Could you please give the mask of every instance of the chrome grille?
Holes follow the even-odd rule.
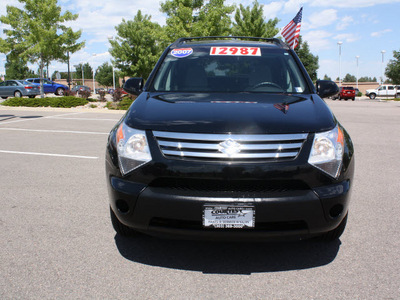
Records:
[[[272,160],[277,161],[287,159],[293,159],[297,157],[308,135],[307,133],[297,134],[255,134],[251,135],[231,134],[207,134],[152,131],[164,156],[169,158],[184,159],[207,160],[232,160],[236,161],[249,160]]]

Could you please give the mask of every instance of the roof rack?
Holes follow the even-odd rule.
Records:
[[[225,39],[229,39],[233,40],[237,39],[244,40],[258,40],[265,41],[271,43],[272,43],[283,48],[289,48],[288,45],[281,40],[277,38],[267,38],[257,37],[237,36],[205,36],[203,37],[183,37],[176,40],[172,45],[175,46],[181,43],[194,40],[206,40]]]

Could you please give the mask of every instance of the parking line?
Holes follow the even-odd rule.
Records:
[[[35,132],[55,133],[64,133],[83,134],[102,135],[107,135],[110,133],[108,132],[94,132],[80,131],[76,131],[58,130],[47,130],[31,129],[13,128],[1,128],[0,126],[0,130],[22,131]]]
[[[14,151],[0,150],[0,153],[15,154],[32,155],[43,156],[62,157],[74,158],[91,159],[98,159],[98,157],[88,156],[69,155],[59,154],[45,153],[27,152]]]

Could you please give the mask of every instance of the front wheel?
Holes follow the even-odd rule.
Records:
[[[338,227],[328,232],[321,236],[321,239],[326,242],[333,241],[340,238],[340,237],[343,233],[346,227],[348,215],[348,212]]]
[[[62,96],[63,94],[64,96],[64,89],[60,87],[56,89],[56,95]]]
[[[129,237],[133,236],[138,235],[138,232],[120,222],[117,217],[113,211],[111,207],[110,208],[110,212],[111,220],[113,227],[117,234],[118,234],[125,237]]]
[[[14,97],[18,98],[22,97],[22,93],[19,91],[15,91],[14,93]]]
[[[375,99],[376,98],[376,94],[372,93],[369,95],[370,100],[371,99]]]
[[[7,99],[9,97],[4,96],[0,97],[3,99]]]

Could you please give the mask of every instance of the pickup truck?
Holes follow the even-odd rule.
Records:
[[[366,91],[366,97],[367,95],[370,99],[374,99],[378,96],[387,97],[393,97],[400,98],[400,86],[392,85],[382,85],[375,89],[370,89]]]

